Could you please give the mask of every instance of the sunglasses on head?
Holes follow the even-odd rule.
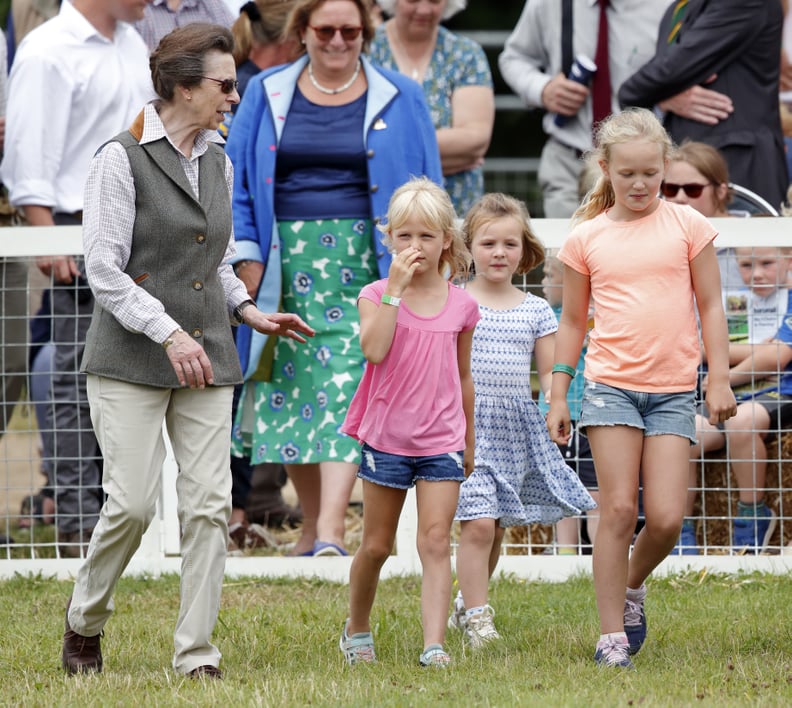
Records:
[[[238,81],[234,79],[219,79],[211,77],[205,76],[200,77],[217,83],[220,85],[220,90],[225,94],[230,94],[238,88]]]
[[[352,41],[358,38],[362,30],[362,26],[347,26],[337,27],[329,25],[319,26],[308,25],[313,30],[320,41],[327,42],[331,41],[337,32],[340,32],[341,36],[344,41]]]
[[[668,198],[675,198],[680,189],[683,190],[687,197],[694,199],[700,197],[706,187],[711,185],[713,183],[699,184],[695,183],[681,184],[662,182],[660,189],[662,194]]]

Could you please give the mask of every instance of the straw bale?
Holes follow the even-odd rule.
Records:
[[[736,512],[738,496],[734,478],[729,474],[726,449],[707,456],[703,464],[703,482],[704,492],[698,495],[695,510],[698,544],[711,547],[710,553],[726,552],[730,545],[730,519]],[[792,543],[792,523],[786,520],[792,515],[792,430],[779,436],[769,436],[766,441],[767,456],[766,501],[779,517],[779,522],[769,544],[772,549]],[[513,527],[507,530],[504,543],[520,546],[534,545],[532,553],[541,553],[553,540],[552,526],[533,525],[529,527]],[[528,548],[509,548],[509,554],[528,554]]]

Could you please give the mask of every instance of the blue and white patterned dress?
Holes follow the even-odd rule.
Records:
[[[557,445],[550,440],[543,417],[533,399],[531,385],[531,360],[536,339],[557,331],[557,320],[549,304],[541,298],[528,293],[520,306],[506,310],[495,310],[479,305],[481,317],[474,334],[471,363],[475,387],[475,419],[476,437],[475,470],[461,486],[456,520],[468,520],[482,518],[498,518],[501,527],[534,523],[552,524],[565,516],[572,516],[595,507],[595,503],[573,470],[567,466]]]

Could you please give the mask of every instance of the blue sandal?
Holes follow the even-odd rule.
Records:
[[[314,557],[332,556],[349,556],[348,552],[342,547],[332,542],[316,541],[311,552]]]
[[[451,662],[451,657],[443,648],[441,644],[430,644],[421,654],[419,660],[420,665],[424,667],[430,667],[446,668]]]

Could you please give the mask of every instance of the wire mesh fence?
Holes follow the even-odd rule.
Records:
[[[52,296],[52,283],[37,270],[34,257],[55,250],[54,236],[34,229],[9,229],[0,235],[0,261],[3,277],[0,286],[0,361],[2,365],[2,436],[0,440],[0,570],[5,574],[21,569],[48,572],[51,563],[85,555],[87,539],[79,536],[85,518],[96,513],[100,502],[101,457],[91,443],[87,404],[76,383],[79,378],[79,357],[66,360],[56,358],[53,332],[72,333],[72,341],[57,344],[78,344],[79,321],[90,312],[80,308],[78,291],[70,293],[73,312],[64,311],[62,304],[46,309],[47,296]],[[684,552],[686,561],[694,554],[706,558],[745,556],[745,549],[734,547],[733,534],[741,488],[753,487],[772,512],[757,553],[767,556],[784,556],[792,547],[792,432],[775,425],[749,453],[738,456],[731,441],[718,451],[698,454],[691,464],[692,540]],[[572,520],[574,541],[565,545],[559,542],[559,527],[539,525],[509,529],[503,551],[505,556],[533,556],[541,562],[553,563],[561,554],[572,553],[581,559],[591,551],[590,532],[595,516]],[[779,246],[788,241],[789,218],[719,220],[726,247],[744,244]],[[159,531],[151,547],[161,559],[178,555],[178,530],[173,492],[165,492],[158,517],[168,532]],[[288,574],[297,565],[301,572],[311,573],[334,561],[264,558],[269,564],[264,571],[253,557],[234,560],[236,572],[245,572],[245,562],[251,573]],[[550,250],[561,245],[569,224],[555,220],[535,220],[534,227]],[[754,484],[737,484],[735,466],[756,470],[757,462],[767,470],[763,481],[756,476]],[[532,272],[520,282],[523,288],[543,297],[540,272]],[[398,553],[411,555],[400,568],[418,567],[408,536],[401,536]],[[72,387],[73,394],[53,403],[54,380]],[[79,253],[79,234],[67,228],[72,237],[59,244],[59,249]],[[54,326],[69,317],[74,321],[67,327]],[[69,504],[60,503],[70,493],[73,498]],[[408,534],[414,520],[406,519]],[[22,279],[11,277],[22,271]]]

